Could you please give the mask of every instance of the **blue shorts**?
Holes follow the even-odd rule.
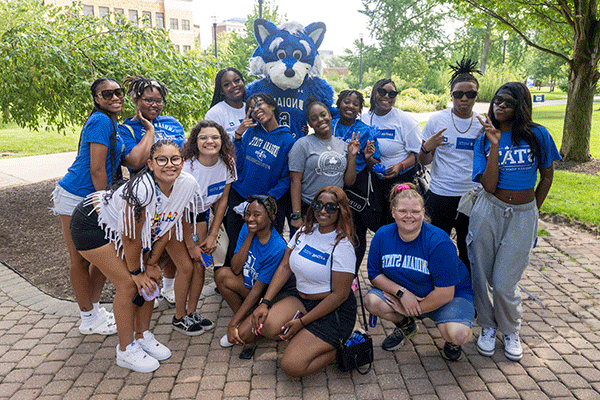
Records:
[[[427,313],[421,314],[417,319],[429,318],[437,325],[442,323],[455,322],[460,323],[469,327],[472,327],[475,314],[474,301],[461,297],[455,297],[450,302],[437,309]],[[368,294],[372,294],[378,297],[384,301],[386,301],[383,291],[377,288],[373,288],[369,290]]]
[[[85,198],[73,194],[69,192],[57,183],[53,192],[52,193],[52,199],[54,203],[52,210],[55,214],[62,215],[67,215],[71,216],[74,210],[77,206]]]

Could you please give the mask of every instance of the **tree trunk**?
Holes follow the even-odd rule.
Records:
[[[486,24],[486,32],[483,39],[484,41],[484,46],[482,52],[480,63],[480,69],[482,73],[482,74],[486,72],[485,71],[487,63],[487,59],[491,45],[493,42],[490,37],[490,24]]]

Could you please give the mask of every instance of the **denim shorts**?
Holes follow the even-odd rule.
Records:
[[[455,322],[460,323],[469,327],[472,327],[475,314],[474,301],[461,297],[454,297],[450,302],[437,309],[420,315],[417,319],[430,318],[436,325],[449,322]],[[375,295],[384,301],[386,300],[383,291],[377,288],[371,288],[368,293]]]
[[[57,183],[54,190],[51,194],[54,205],[52,209],[55,215],[67,215],[71,216],[74,210],[77,206],[85,198],[73,194],[69,192]]]

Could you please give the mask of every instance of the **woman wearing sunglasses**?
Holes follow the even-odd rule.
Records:
[[[472,74],[481,72],[476,69],[478,63],[464,58],[454,66],[450,66],[453,71],[450,85],[453,104],[452,108],[435,113],[428,120],[422,131],[423,144],[419,153],[419,162],[426,164],[432,163],[430,187],[426,195],[425,207],[433,225],[440,228],[450,235],[453,228],[456,230],[457,244],[461,261],[470,269],[465,239],[468,231],[469,217],[457,211],[460,198],[476,185],[471,178],[473,162],[473,151],[475,140],[483,134],[482,126],[478,119],[479,115],[472,110],[476,101],[479,87],[478,79]]]
[[[381,79],[374,84],[370,100],[371,107],[369,111],[362,114],[361,119],[365,123],[374,127],[372,136],[377,139],[381,156],[380,161],[386,168],[383,178],[374,188],[378,193],[378,197],[385,198],[391,187],[400,182],[412,181],[415,173],[416,156],[419,151],[421,143],[420,132],[420,124],[408,114],[394,107],[398,93],[395,83],[390,79]],[[384,209],[381,225],[393,222],[388,205]]]
[[[373,314],[383,319],[394,322],[396,326],[392,333],[383,340],[382,348],[387,351],[393,351],[400,348],[406,340],[416,335],[418,331],[414,318],[428,318],[434,321],[442,337],[446,341],[441,355],[452,362],[458,360],[462,353],[461,346],[471,339],[474,314],[473,294],[467,269],[457,256],[456,248],[447,234],[440,229],[425,222],[424,198],[415,190],[415,185],[404,183],[392,188],[389,195],[394,223],[384,226],[377,231],[371,242],[368,258],[368,274],[373,287],[365,298],[366,308]]]
[[[547,196],[553,181],[553,162],[561,159],[554,142],[546,128],[533,122],[531,94],[525,85],[519,82],[509,82],[499,88],[492,100],[486,120],[480,119],[486,134],[477,140],[474,151],[473,180],[482,184],[484,189],[478,197],[471,212],[467,241],[477,313],[477,322],[483,328],[476,345],[481,355],[490,356],[494,355],[497,329],[502,331],[505,357],[518,362],[522,357],[523,352],[519,336],[522,310],[520,292],[517,286],[528,263],[530,251],[533,247],[537,238],[538,211]],[[538,170],[540,179],[536,186]]]
[[[119,341],[116,350],[117,365],[139,372],[151,372],[159,368],[159,361],[171,357],[171,351],[156,340],[149,330],[154,298],[159,294],[158,285],[161,274],[158,260],[164,249],[177,264],[188,255],[183,240],[183,233],[190,225],[190,213],[196,213],[195,199],[199,189],[197,182],[191,175],[181,172],[183,160],[179,146],[171,140],[160,140],[152,146],[146,167],[124,184],[115,189],[94,192],[75,208],[69,229],[76,249],[87,260],[98,267],[114,285],[116,289],[113,305],[118,331]]]
[[[314,131],[314,135],[308,135],[299,139],[292,148],[289,155],[290,187],[292,206],[291,224],[293,228],[299,228],[302,224],[302,219],[315,195],[323,187],[330,185],[341,187],[352,186],[356,177],[356,167],[357,157],[361,144],[359,140],[360,131],[350,133],[347,144],[343,139],[333,136],[331,126],[331,115],[327,105],[311,97],[307,102],[306,111],[308,124]]]
[[[53,211],[60,216],[63,234],[69,254],[70,262],[70,279],[81,314],[82,320],[79,329],[82,334],[101,334],[108,335],[116,333],[113,314],[99,307],[99,299],[106,278],[100,271],[81,256],[74,247],[69,228],[72,213],[76,206],[88,195],[96,191],[105,189],[121,176],[120,164],[125,151],[122,136],[125,133],[122,126],[118,125],[118,116],[123,106],[125,93],[116,80],[104,77],[96,80],[91,86],[91,93],[94,107],[82,130],[76,158],[65,176],[58,182],[52,195],[54,204]],[[152,125],[142,116],[141,121],[150,132],[154,131]]]
[[[335,360],[336,350],[352,333],[356,317],[356,300],[351,288],[355,270],[355,254],[353,245],[356,240],[353,227],[351,210],[346,196],[342,189],[336,186],[326,186],[318,191],[307,211],[305,222],[290,241],[281,262],[260,304],[253,313],[252,326],[256,335],[289,341],[281,361],[281,367],[287,373],[294,376],[304,376],[320,370]],[[275,303],[275,297],[293,273],[296,279],[297,296],[289,296]]]

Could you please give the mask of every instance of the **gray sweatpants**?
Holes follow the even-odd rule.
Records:
[[[469,230],[466,240],[471,267],[473,291],[478,323],[481,327],[498,329],[504,334],[511,334],[520,330],[522,308],[520,292],[517,285],[529,261],[529,253],[533,246],[537,236],[538,210],[535,201],[521,205],[512,205],[504,202],[489,193],[482,191],[474,206],[470,217]]]

